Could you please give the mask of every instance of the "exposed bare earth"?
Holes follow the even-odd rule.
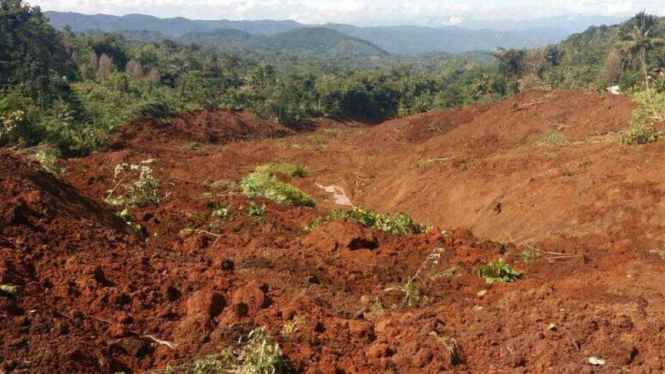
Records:
[[[298,373],[618,373],[662,373],[665,369],[665,203],[665,142],[627,148],[619,144],[615,133],[627,127],[633,105],[628,98],[566,92],[533,92],[493,105],[478,105],[455,111],[425,114],[372,126],[322,121],[316,131],[299,134],[246,113],[208,112],[190,114],[164,122],[149,120],[134,122],[122,131],[111,152],[67,162],[68,172],[58,181],[14,153],[0,152],[0,283],[20,286],[16,295],[0,294],[0,372],[89,373],[144,372],[183,364],[226,349],[257,326],[266,326]],[[314,196],[320,206],[315,209],[284,207],[265,201],[268,210],[264,219],[247,216],[248,200],[232,187],[215,188],[211,182],[221,180],[237,181],[258,165],[279,161],[304,164],[310,175],[290,181]],[[152,165],[166,197],[159,205],[131,210],[148,235],[145,241],[135,238],[102,200],[113,183],[113,168],[120,162],[137,162],[157,158]],[[302,229],[316,217],[336,208],[340,188],[352,203],[384,212],[406,212],[418,221],[435,225],[431,233],[401,237],[370,230],[342,220],[326,224],[308,233]],[[480,265],[502,257],[526,275],[516,283],[488,285],[477,274]],[[423,266],[422,306],[403,306],[401,286]],[[229,218],[213,230],[204,225],[212,201],[231,206]],[[543,257],[527,264],[520,257],[527,245],[541,249]],[[297,327],[291,335],[284,334],[285,324]],[[605,365],[591,365],[590,357],[602,359]],[[331,194],[318,186],[337,186]],[[201,229],[182,236],[183,228]],[[433,253],[438,261],[425,261]]]

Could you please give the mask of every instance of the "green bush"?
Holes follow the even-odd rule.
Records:
[[[396,235],[418,234],[428,232],[430,227],[415,223],[409,216],[403,213],[395,214],[381,214],[362,208],[356,207],[349,211],[337,210],[326,216],[323,220],[327,222],[340,219],[348,219],[362,226]],[[307,229],[310,230],[320,225],[322,219],[318,218],[308,225]]]
[[[509,265],[505,263],[503,259],[499,259],[498,261],[490,263],[480,268],[479,273],[478,271],[479,276],[485,278],[488,283],[507,283],[514,282],[521,278],[522,274],[518,271],[514,269]]]
[[[633,113],[633,117],[631,121],[631,126],[628,130],[621,133],[620,139],[622,144],[629,145],[645,144],[655,142],[665,136],[664,132],[658,131],[653,124],[665,116],[665,93],[652,93],[644,91],[634,94],[634,99],[637,105]]]
[[[167,117],[175,113],[173,106],[165,101],[157,100],[152,100],[145,102],[141,103],[134,111],[134,116],[137,118],[163,118]]]
[[[275,174],[264,168],[259,167],[253,172],[243,178],[240,184],[244,194],[249,197],[263,197],[282,205],[302,206],[313,207],[316,205],[315,201],[309,196],[297,188],[287,183],[280,181]]]

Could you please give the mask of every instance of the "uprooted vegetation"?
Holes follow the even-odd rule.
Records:
[[[240,183],[243,193],[248,197],[260,197],[268,199],[282,205],[312,207],[316,206],[315,201],[308,195],[294,186],[279,179],[278,175],[280,175],[292,178],[306,176],[306,170],[300,166],[288,164],[273,164],[256,167],[255,171],[245,176]]]
[[[288,362],[285,358],[279,345],[273,342],[271,337],[267,333],[265,327],[259,327],[250,332],[246,340],[240,347],[234,348],[229,348],[219,355],[196,361],[192,364],[176,368],[169,368],[164,371],[164,374],[225,374],[229,373],[246,374],[286,374],[292,372],[289,367]]]
[[[146,160],[139,164],[135,164],[123,163],[116,165],[114,172],[114,179],[115,185],[109,190],[106,198],[106,202],[114,206],[126,208],[130,208],[136,206],[141,206],[159,203],[161,199],[160,184],[159,180],[153,176],[153,170],[149,165],[154,163],[156,160]]]
[[[346,219],[368,228],[377,230],[396,235],[421,234],[429,231],[431,227],[415,223],[411,217],[404,213],[392,214],[380,214],[364,208],[356,207],[350,210],[336,210],[322,218],[318,217],[311,222],[305,229],[305,231],[310,231],[319,226],[324,222]]]

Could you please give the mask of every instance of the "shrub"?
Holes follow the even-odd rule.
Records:
[[[654,94],[646,92],[639,92],[634,94],[634,99],[637,105],[633,113],[633,117],[631,120],[631,127],[622,133],[620,138],[622,144],[627,145],[645,144],[657,141],[665,135],[664,133],[659,131],[654,127],[654,123],[663,119],[665,112],[665,93],[658,94]]]
[[[175,112],[173,106],[169,103],[165,101],[161,100],[152,100],[141,103],[134,111],[135,117],[140,118],[144,118],[148,117],[155,118],[163,118],[167,117]]]
[[[60,153],[58,150],[49,148],[41,148],[36,152],[34,156],[36,160],[40,163],[41,167],[47,172],[56,176],[62,174],[65,170],[59,166],[59,161]]]
[[[488,264],[480,268],[478,275],[486,279],[487,283],[508,283],[513,282],[521,278],[522,274],[518,271],[514,269],[509,265],[505,263],[503,259],[499,259],[498,261]]]
[[[124,163],[116,165],[114,179],[117,183],[108,193],[106,200],[109,204],[126,208],[136,206],[140,206],[159,203],[160,199],[160,182],[152,175],[153,171],[148,165],[155,160],[146,160],[140,165]],[[122,194],[117,194],[117,190],[124,190]]]
[[[314,200],[308,195],[303,192],[299,189],[287,183],[280,181],[272,171],[268,170],[271,168],[263,168],[259,167],[253,172],[244,177],[240,184],[244,194],[249,197],[263,197],[282,205],[304,206],[313,207],[316,205]]]
[[[620,139],[622,144],[627,145],[635,145],[646,144],[658,141],[662,137],[664,136],[663,132],[656,130],[654,126],[650,124],[643,124],[639,125],[634,125],[628,130],[621,133]]]
[[[330,221],[338,219],[348,219],[362,226],[378,230],[397,235],[418,234],[428,232],[430,227],[421,225],[416,223],[407,215],[403,213],[395,214],[381,214],[373,212],[367,209],[357,207],[347,211],[337,210],[325,217],[325,221]]]

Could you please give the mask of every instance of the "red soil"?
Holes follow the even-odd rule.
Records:
[[[186,363],[224,350],[257,326],[266,326],[297,372],[314,373],[514,373],[617,373],[657,373],[665,371],[665,261],[662,199],[665,143],[624,148],[612,136],[627,125],[632,106],[628,99],[567,92],[537,93],[523,94],[498,105],[478,105],[455,111],[423,114],[367,128],[326,122],[317,131],[270,140],[274,133],[249,114],[220,112],[185,115],[161,129],[149,121],[136,122],[123,131],[116,151],[67,162],[68,172],[62,177],[76,189],[36,170],[36,166],[6,152],[0,155],[0,283],[21,286],[17,296],[0,295],[0,370],[7,372],[69,373],[144,372]],[[238,180],[257,165],[277,161],[300,162],[309,168],[309,177],[291,181],[312,194],[320,204],[318,209],[284,207],[268,202],[265,218],[248,217],[247,200],[233,187],[212,187],[211,180]],[[113,167],[122,161],[137,162],[150,158],[166,198],[159,205],[131,210],[149,234],[144,242],[128,233],[101,200],[112,184]],[[307,234],[303,229],[313,218],[335,208],[331,198],[314,183],[341,185],[354,203],[383,211],[404,211],[421,221],[459,230],[400,237],[366,229],[349,222],[330,222]],[[517,283],[488,285],[476,274],[480,265],[502,257],[526,275]],[[428,299],[420,305],[406,306],[399,288],[421,268],[422,294]],[[209,205],[212,201],[231,206],[230,218],[210,228]],[[544,251],[542,258],[525,264],[519,257],[528,242]],[[535,143],[553,132],[570,143],[559,147],[540,146]],[[284,337],[283,326],[296,321],[295,333]],[[591,366],[589,356],[607,360],[604,366]],[[154,338],[175,343],[175,349],[156,343]],[[201,149],[186,147],[192,140],[201,143]],[[221,134],[213,142],[207,134]]]

